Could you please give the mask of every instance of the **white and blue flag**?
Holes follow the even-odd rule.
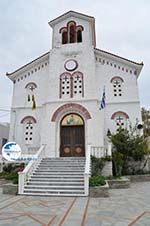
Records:
[[[104,86],[102,98],[100,104],[100,109],[99,107],[100,110],[104,109],[106,105],[105,100],[106,99],[105,92],[105,88]]]

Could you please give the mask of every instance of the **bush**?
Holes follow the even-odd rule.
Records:
[[[92,187],[98,186],[102,186],[106,184],[105,179],[103,176],[92,176],[94,177],[90,177],[89,181],[89,185]]]
[[[99,176],[100,175],[103,168],[105,164],[105,160],[101,158],[96,158],[95,156],[91,156],[91,175],[94,176]]]
[[[10,180],[15,184],[19,183],[18,182],[18,174],[16,173],[11,173],[4,175],[4,179],[6,180]]]
[[[0,178],[4,178],[3,179],[12,181],[12,183],[17,184],[18,184],[18,172],[23,171],[25,166],[25,164],[23,163],[7,163],[9,164],[5,164],[4,168],[3,166],[3,171],[4,172],[0,173]]]
[[[18,184],[18,174],[14,172],[14,173],[3,172],[1,173],[0,174],[0,178],[4,178],[3,179],[12,181],[14,184]]]
[[[14,165],[10,163],[11,164],[7,164],[3,167],[3,171],[7,173],[10,173],[14,171],[15,170],[15,166]]]
[[[113,172],[114,176],[118,176],[125,175],[129,173],[129,166],[130,168],[132,167],[128,164],[135,161],[136,162],[143,160],[144,160],[145,155],[148,154],[148,149],[147,144],[143,137],[137,136],[138,135],[133,135],[133,132],[125,129],[120,128],[118,132],[117,133],[112,135],[110,139],[114,147],[112,154],[113,166]],[[134,172],[134,166],[132,163],[133,167],[132,171]]]

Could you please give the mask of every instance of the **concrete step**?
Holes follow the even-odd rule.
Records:
[[[84,174],[84,170],[79,168],[80,169],[74,168],[76,169],[63,168],[57,169],[59,168],[55,168],[43,169],[39,168],[34,172],[83,172]]]
[[[50,186],[46,185],[40,185],[42,186],[38,185],[34,186],[36,185],[25,185],[24,189],[29,189],[27,190],[33,189],[48,190],[52,190],[50,189],[55,190],[60,190],[58,189],[63,190],[69,189],[70,190],[74,189],[72,190],[77,190],[84,189],[84,186],[82,185],[79,186],[75,185],[77,186],[71,185],[60,185],[62,186],[56,185],[48,185]]]
[[[65,157],[61,158],[47,158],[43,159],[37,168],[24,188],[24,194],[29,195],[38,195],[59,196],[84,196],[84,174],[85,162],[85,158],[68,158]]]
[[[79,178],[81,177],[77,178],[65,177],[61,178],[63,177],[59,178],[61,177],[54,178],[56,177],[45,178],[41,177],[40,178],[36,177],[32,177],[31,180],[31,181],[35,181],[39,182],[37,181],[45,182],[43,181],[48,182],[53,182],[57,181],[55,182],[59,181],[57,182],[61,181],[59,182],[63,181],[68,182],[68,181],[73,182],[84,182],[84,178],[83,177]]]
[[[45,164],[51,164],[55,165],[53,164],[57,165],[61,164],[68,165],[85,165],[85,162],[79,162],[65,161],[66,162],[62,161],[49,161],[43,162],[43,160],[40,164],[44,165]]]
[[[70,167],[74,168],[79,167],[83,167],[86,165],[84,164],[66,164],[62,163],[58,164],[52,163],[53,164],[49,163],[41,163],[39,166],[43,168],[48,167],[59,167],[57,168],[64,167]]]
[[[45,163],[76,163],[74,164],[83,163],[84,165],[85,161],[83,160],[43,160],[40,162]]]
[[[45,190],[47,191],[43,190],[43,191],[39,189],[33,189],[27,190],[29,189],[24,189],[24,195],[46,195],[44,196],[48,195],[53,196],[53,195],[60,196],[78,196],[83,195],[84,197],[84,190],[64,190],[66,191],[62,190]]]
[[[82,172],[73,172],[75,171],[72,172],[68,171],[70,172],[66,171],[66,172],[55,171],[51,172],[52,171],[48,172],[34,172],[33,175],[43,175],[43,177],[50,175],[58,175],[56,176],[60,175],[58,176],[67,175],[79,175],[83,176],[85,174]]]
[[[84,170],[85,166],[84,168],[84,164],[82,167],[82,165],[78,166],[80,165],[76,166],[70,166],[66,165],[62,166],[63,165],[58,166],[52,165],[54,166],[50,165],[44,166],[39,165],[38,168],[45,169],[49,168],[47,169],[51,168],[49,169],[56,169],[60,170],[64,168],[64,169],[68,169],[69,170],[70,169],[75,170],[76,169],[80,169]]]
[[[67,193],[57,192],[45,193],[41,193],[37,191],[35,192],[24,192],[23,195],[30,196],[42,196],[46,197],[44,196],[57,197],[84,197],[86,196],[84,192],[75,192]]]
[[[51,187],[51,185],[55,186],[53,185],[58,186],[56,185],[62,186],[66,185],[67,186],[71,185],[72,186],[77,186],[77,185],[81,186],[82,185],[83,186],[84,185],[84,181],[80,182],[76,181],[72,182],[73,181],[34,181],[32,180],[28,182],[27,185],[42,185],[46,186],[44,185],[49,186],[50,185]]]
[[[53,158],[45,158],[41,159],[44,161],[45,160],[50,160],[54,161],[55,160],[60,160],[58,161],[63,160],[74,160],[72,161],[80,160],[78,161],[84,160],[85,162],[85,157],[57,157]]]
[[[43,177],[43,174],[39,175],[32,175],[31,177],[32,181],[33,179],[37,179],[42,180],[40,179],[45,180],[55,180],[53,179],[57,180],[61,179],[59,180],[80,180],[82,179],[83,181],[84,177],[83,175],[71,175],[73,174],[69,175],[63,175],[63,174],[61,175],[57,174],[59,175],[53,174],[55,175],[47,175]]]

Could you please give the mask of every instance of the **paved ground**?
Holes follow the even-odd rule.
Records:
[[[110,190],[110,198],[88,198],[56,197],[40,197],[18,196],[13,196],[3,195],[0,192],[0,226],[150,226],[150,182],[143,183],[132,184],[130,189]]]

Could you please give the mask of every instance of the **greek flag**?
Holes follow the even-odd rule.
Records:
[[[100,110],[104,109],[106,105],[105,100],[106,99],[105,94],[105,88],[104,86],[102,98],[100,104],[100,109],[99,107]]]

